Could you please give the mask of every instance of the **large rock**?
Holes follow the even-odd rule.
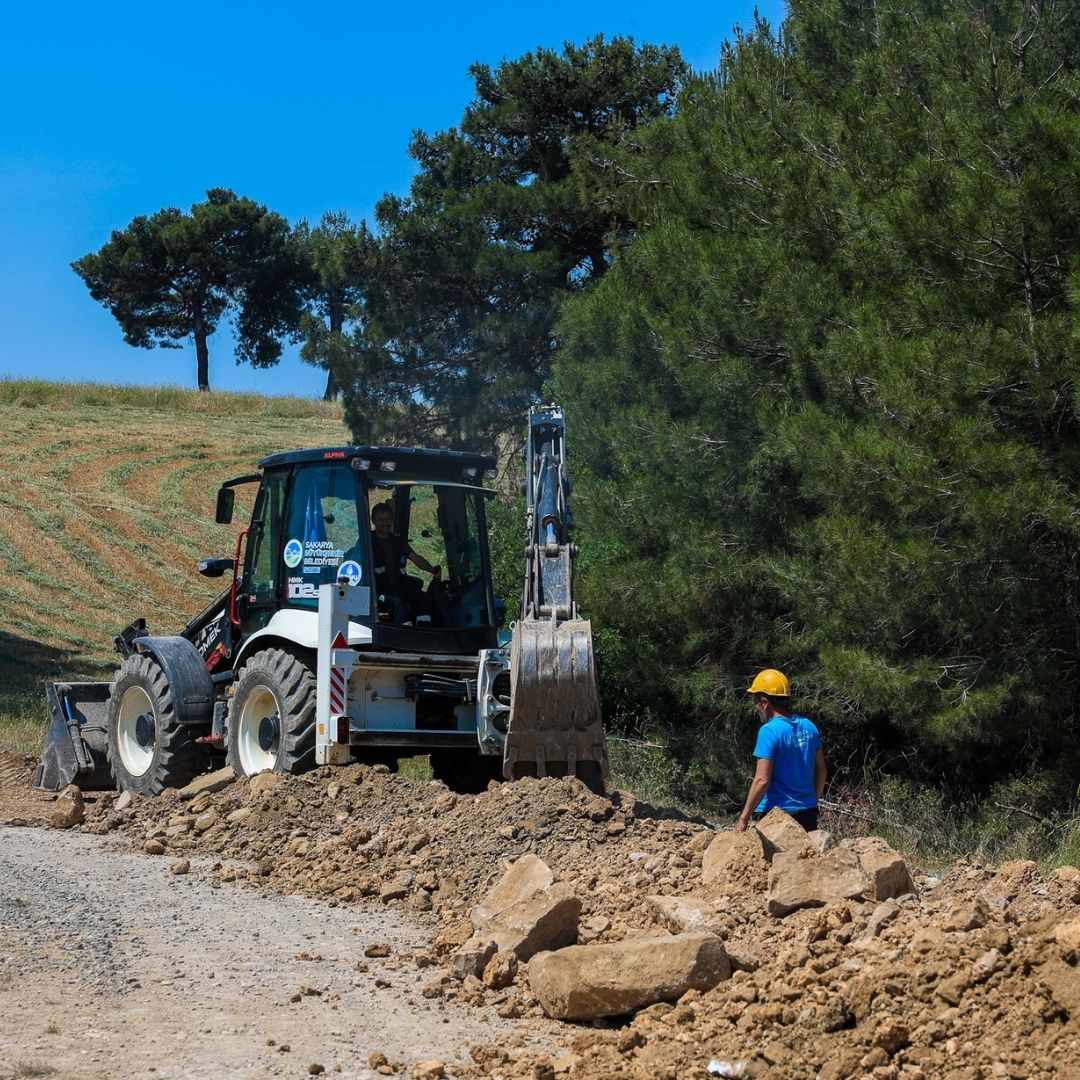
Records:
[[[911,876],[902,857],[879,838],[870,837],[842,841],[839,846],[818,855],[811,847],[799,852],[781,852],[774,856],[769,876],[768,907],[770,913],[782,917],[800,908],[815,907],[842,900],[885,900],[915,891]]]
[[[537,952],[561,948],[577,941],[581,903],[568,884],[554,883],[552,871],[542,860],[530,854],[515,862],[480,904],[472,910],[470,917],[475,928],[473,939],[484,943],[495,942],[499,952],[513,952],[520,961],[526,961]]]
[[[817,829],[807,833],[808,842],[812,850],[822,854],[836,847],[837,842],[833,835],[826,830]]]
[[[837,901],[863,898],[867,889],[867,879],[854,852],[837,847],[821,856],[811,857],[798,853],[779,853],[773,859],[769,875],[767,904],[770,914],[781,917],[801,908],[818,907]]]
[[[247,782],[249,795],[253,796],[274,790],[282,784],[283,780],[280,774],[268,771],[253,775]]]
[[[511,865],[500,880],[489,892],[482,902],[473,909],[471,918],[475,927],[480,930],[503,910],[531,897],[552,885],[554,881],[553,871],[535,854],[526,854]]]
[[[721,832],[716,834],[703,854],[702,863],[702,881],[708,884],[725,881],[745,868],[762,864],[761,844],[752,833]]]
[[[796,853],[807,849],[810,844],[806,830],[789,814],[778,808],[773,808],[756,824],[756,831],[766,858],[770,863],[777,854],[786,853]]]
[[[84,819],[84,802],[82,793],[76,785],[68,785],[58,794],[50,815],[50,824],[55,828],[70,828],[83,823]]]
[[[647,896],[646,907],[659,923],[674,934],[701,932],[719,934],[726,928],[723,916],[718,912],[715,904],[698,898],[671,896]]]
[[[225,767],[214,772],[203,774],[197,777],[184,787],[179,790],[179,797],[183,800],[190,800],[203,793],[212,793],[220,791],[234,782],[236,777],[231,767]]]
[[[528,967],[529,984],[547,1015],[557,1019],[585,1020],[626,1014],[659,1001],[675,1001],[690,989],[705,991],[731,976],[731,967],[723,943],[714,934],[696,933],[601,945],[575,946],[534,956]]]
[[[845,839],[839,846],[854,853],[867,879],[866,899],[882,901],[915,892],[913,880],[903,858],[882,839],[875,837]]]

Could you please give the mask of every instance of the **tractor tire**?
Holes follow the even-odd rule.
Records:
[[[315,767],[316,701],[316,682],[311,663],[300,654],[286,649],[268,648],[253,655],[246,660],[236,680],[228,715],[227,760],[236,775],[242,777],[268,771],[297,775]]]
[[[163,669],[152,656],[134,653],[125,659],[119,670],[111,691],[107,712],[107,740],[109,765],[117,789],[143,795],[158,795],[166,788],[184,786],[200,772],[205,763],[205,754],[194,742],[195,733],[176,722],[174,697]]]
[[[443,783],[451,790],[459,794],[477,794],[487,790],[488,784],[492,781],[502,782],[503,777],[501,756],[487,756],[471,750],[443,749],[431,752],[429,756],[433,778]]]

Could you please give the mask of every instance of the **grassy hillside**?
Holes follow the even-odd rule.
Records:
[[[143,615],[154,633],[175,633],[215,595],[222,584],[200,577],[194,567],[201,556],[232,556],[239,526],[219,526],[213,522],[215,494],[220,481],[251,471],[259,458],[278,450],[347,443],[348,437],[339,406],[318,401],[213,392],[0,380],[0,428],[4,433],[0,489],[0,560],[4,583],[0,596],[0,746],[35,753],[47,715],[41,690],[42,679],[60,676],[107,677],[117,662],[111,638],[133,618]],[[245,518],[254,487],[238,489],[237,521]]]

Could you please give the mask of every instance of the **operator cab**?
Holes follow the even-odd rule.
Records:
[[[506,607],[492,593],[485,501],[493,493],[483,488],[483,479],[495,477],[495,459],[483,455],[446,451],[374,447],[347,447],[276,454],[261,461],[262,476],[248,533],[242,573],[237,586],[236,620],[244,637],[265,626],[277,611],[291,608],[317,611],[319,586],[345,579],[354,588],[369,590],[368,615],[357,620],[371,628],[371,649],[442,654],[472,654],[495,645]],[[371,509],[388,506],[392,510],[391,541],[374,539]],[[442,570],[438,576],[418,569],[413,559]],[[390,550],[401,565],[385,566]]]

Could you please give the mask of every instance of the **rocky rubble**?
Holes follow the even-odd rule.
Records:
[[[402,908],[431,926],[431,945],[412,959],[431,974],[423,994],[494,1004],[502,1016],[607,1017],[588,1026],[567,1025],[567,1053],[551,1060],[516,1058],[503,1046],[474,1047],[475,1074],[506,1077],[677,1077],[728,1076],[978,1080],[1080,1076],[1080,870],[1066,867],[1046,877],[1030,862],[992,868],[962,861],[941,878],[912,873],[882,840],[833,841],[827,834],[805,834],[791,819],[762,822],[758,833],[729,834],[621,793],[599,798],[575,780],[522,780],[469,796],[391,775],[386,768],[356,765],[292,778],[267,774],[149,799],[87,796],[83,829],[126,836],[134,844],[222,881],[326,898],[332,905],[364,902]]]

